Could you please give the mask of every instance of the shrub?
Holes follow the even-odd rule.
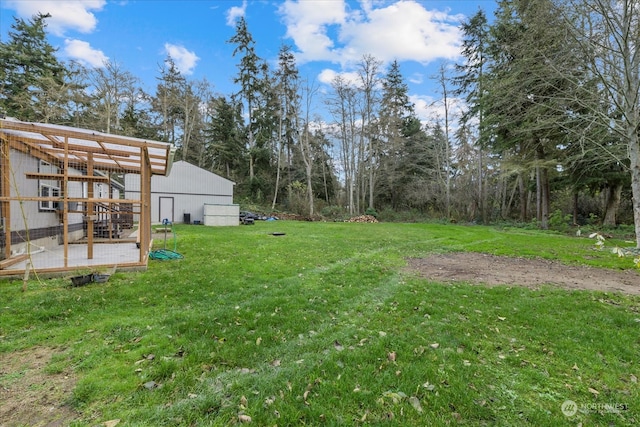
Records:
[[[557,209],[550,215],[549,220],[549,226],[554,229],[561,231],[565,231],[570,225],[572,221],[572,217],[570,214],[564,215],[561,210]]]

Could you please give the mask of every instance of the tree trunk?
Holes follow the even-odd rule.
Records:
[[[518,183],[520,202],[520,218],[521,222],[527,222],[528,201],[528,197],[526,188],[522,174],[518,174]]]
[[[615,184],[608,186],[605,191],[605,201],[604,212],[603,225],[608,226],[616,226],[616,218],[621,198],[622,189],[622,185],[619,183],[615,183]]]
[[[277,200],[280,182],[280,171],[282,152],[282,144],[283,122],[282,115],[283,115],[282,110],[280,110],[278,116],[279,117],[278,128],[277,152],[276,165],[276,178],[274,192],[271,209],[274,211]]]
[[[541,203],[541,228],[546,230],[549,226],[550,204],[550,188],[548,174],[548,169],[545,167],[540,168],[541,178],[541,198],[542,196]]]
[[[280,174],[281,176],[280,168],[282,149],[282,145],[280,141],[278,143],[278,150],[276,162],[276,177],[274,193],[271,210],[272,209],[274,211],[277,200],[280,182]]]
[[[307,196],[309,207],[309,215],[311,219],[315,214],[314,209],[314,199],[312,185],[312,163],[308,163],[305,167],[307,178]]]
[[[636,247],[640,249],[640,143],[637,131],[630,129],[629,132],[634,135],[629,135],[629,151],[631,175],[632,200],[634,219],[634,226],[636,234]]]
[[[503,219],[510,217],[511,210],[513,205],[513,201],[515,198],[516,191],[519,189],[521,180],[519,177],[514,184],[513,188],[507,202],[505,195],[505,201],[503,201],[503,206],[501,214]],[[504,188],[505,186],[505,191],[507,191],[507,183],[505,178]],[[520,197],[523,197],[521,193]]]
[[[573,223],[574,225],[578,225],[578,204],[579,194],[577,190],[575,190],[573,194]]]
[[[478,177],[479,206],[483,224],[488,224],[487,209],[487,193],[485,189],[485,186],[483,170],[484,166],[483,157],[483,150],[479,149]],[[482,116],[480,113],[480,120],[482,120]]]
[[[548,229],[548,224],[550,205],[550,190],[548,174],[548,170],[546,166],[538,166],[536,168],[537,197],[537,218],[542,229]],[[536,158],[540,164],[545,160],[545,153],[543,147],[539,145],[536,151]]]
[[[322,166],[322,170],[323,184],[325,195],[325,200],[328,205],[329,203],[329,196],[327,178],[327,174],[325,165],[325,161],[323,161]]]
[[[542,195],[541,174],[540,167],[536,166],[535,170],[536,176],[536,220],[540,223],[542,219]]]
[[[314,215],[314,206],[312,182],[312,167],[313,165],[312,150],[309,132],[308,124],[307,124],[304,131],[299,143],[300,154],[304,164],[306,179],[306,193],[310,218]]]

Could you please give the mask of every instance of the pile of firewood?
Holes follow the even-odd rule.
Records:
[[[378,222],[376,218],[374,216],[370,215],[363,215],[359,216],[353,217],[346,221],[346,222],[367,223],[376,223]]]

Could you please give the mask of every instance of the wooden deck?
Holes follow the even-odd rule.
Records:
[[[146,267],[146,262],[140,263],[140,253],[135,240],[127,240],[116,243],[93,243],[93,259],[87,259],[87,245],[81,243],[69,245],[66,262],[64,256],[64,250],[62,246],[53,250],[35,251],[31,254],[15,255],[23,258],[18,262],[0,271],[0,275],[4,276],[21,275],[26,268],[27,263],[30,263],[30,272],[36,271],[40,273],[61,273],[61,269],[77,270],[101,266],[118,266],[118,269],[141,269]]]

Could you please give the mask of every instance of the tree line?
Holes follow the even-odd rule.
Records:
[[[440,116],[424,124],[417,116],[398,61],[386,65],[368,53],[357,64],[355,81],[336,75],[327,93],[320,93],[317,82],[301,77],[291,47],[282,44],[274,67],[257,53],[257,44],[243,18],[238,19],[234,34],[229,40],[237,66],[235,94],[218,94],[207,80],[191,80],[181,74],[171,56],[159,67],[154,94],[143,91],[139,79],[114,61],[96,69],[58,60],[55,49],[46,41],[46,15],[39,14],[26,21],[16,18],[5,42],[0,43],[0,112],[22,120],[61,124],[168,142],[176,146],[179,158],[235,181],[238,199],[307,215],[411,212],[449,220],[482,222],[511,221],[534,222],[544,229],[555,222],[614,224],[631,221],[640,231],[640,0],[501,0],[491,22],[481,9],[462,24],[462,61],[442,64],[433,79],[437,84]]]

